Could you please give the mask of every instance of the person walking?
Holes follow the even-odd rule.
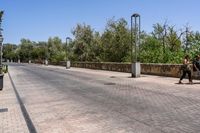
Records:
[[[181,77],[180,78],[179,82],[181,85],[183,78],[185,78],[186,74],[188,74],[189,82],[190,84],[194,83],[192,82],[191,71],[190,62],[189,55],[186,55],[183,61],[183,63],[182,67],[181,67],[183,72]]]
[[[200,56],[196,55],[193,61],[193,70],[194,72],[199,71],[200,71],[200,63],[199,65],[200,62],[199,57]]]

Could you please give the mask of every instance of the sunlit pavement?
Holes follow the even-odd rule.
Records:
[[[139,78],[130,78],[130,74],[106,71],[100,71],[76,68],[66,69],[62,67],[22,64],[10,64],[9,69],[10,75],[13,82],[13,86],[12,85],[8,76],[4,79],[6,83],[4,90],[0,92],[0,108],[6,108],[9,110],[0,112],[0,132],[12,132],[19,133],[23,132],[54,133],[185,133],[196,133],[200,132],[200,81],[195,81],[193,85],[187,84],[188,80],[184,79],[185,84],[177,84],[179,78],[174,78],[154,76],[143,75]],[[16,119],[21,122],[17,125],[19,129],[13,126]],[[16,91],[11,87],[15,86]]]

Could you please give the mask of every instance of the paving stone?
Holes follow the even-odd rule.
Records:
[[[177,84],[179,79],[175,78],[154,76],[144,75],[140,78],[129,78],[131,74],[105,71],[100,71],[76,68],[66,69],[63,67],[56,66],[26,65],[21,66],[16,64],[11,64],[9,67],[10,73],[21,98],[38,133],[42,133],[95,133],[177,133],[196,133],[200,132],[200,85],[197,80],[193,81],[198,84],[191,85],[185,84],[181,85]],[[9,94],[6,104],[11,105],[16,103],[12,101],[12,95]],[[16,121],[14,116],[12,119],[6,121],[3,127],[8,127],[12,120]],[[16,114],[21,112],[20,110],[15,112]],[[23,121],[23,117],[19,120]]]
[[[5,109],[8,110],[4,112],[0,112],[0,133],[27,133],[29,132],[24,119],[18,102],[12,86],[10,80],[7,73],[6,75],[5,73],[4,78],[4,87],[2,91],[0,91],[0,111],[1,109]]]

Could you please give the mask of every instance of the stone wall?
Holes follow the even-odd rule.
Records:
[[[151,63],[149,64],[141,64],[141,73],[144,74],[157,75],[162,76],[179,77],[180,77],[181,72],[180,69],[181,65],[163,64],[155,64]],[[71,64],[72,67],[87,68],[91,69],[106,70],[113,71],[124,72],[131,73],[131,64],[129,63],[101,63],[83,62],[75,62]]]
[[[131,72],[131,64],[123,63],[100,63],[84,62],[74,62],[70,65],[73,67],[86,68],[92,69],[105,70],[111,71],[126,72]]]
[[[141,73],[143,74],[156,75],[161,76],[176,77],[180,77],[181,73],[180,66],[181,68],[181,64],[158,64],[150,63],[146,64],[142,63],[141,66]],[[89,62],[72,62],[71,65],[72,67],[85,68],[91,69],[104,70],[113,71],[124,72],[131,73],[131,64],[129,63],[119,63],[107,62],[103,63]],[[60,62],[60,64],[58,65],[65,66],[66,66],[66,62]],[[198,75],[195,73],[193,73],[193,78],[198,78]]]
[[[179,64],[155,64],[151,63],[149,64],[141,64],[141,73],[145,74],[156,75],[163,76],[176,77],[180,77],[181,71],[180,69],[181,65]]]

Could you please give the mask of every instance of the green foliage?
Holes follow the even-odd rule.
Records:
[[[188,37],[188,43],[189,47],[188,45],[189,49],[188,48],[189,52],[189,55],[194,58],[196,54],[197,55],[200,55],[200,33],[198,32],[195,33],[193,32],[192,31]]]
[[[3,47],[3,58],[7,60],[7,59],[11,60],[15,60],[17,56],[17,53],[14,51],[17,49],[17,45],[11,44],[4,44]]]
[[[95,52],[95,47],[98,47],[98,45],[99,44],[95,43],[97,38],[98,38],[97,32],[96,32],[88,25],[82,24],[84,25],[78,24],[75,29],[73,29],[72,33],[74,36],[75,37],[73,49],[75,59],[79,61],[91,61],[95,60],[95,57],[98,56]]]
[[[24,62],[27,62],[28,60],[39,61],[43,62],[46,58],[51,62],[57,63],[61,61],[65,61],[68,59],[72,61],[80,61],[103,62],[131,62],[133,58],[134,52],[134,47],[131,42],[131,36],[130,27],[128,27],[128,22],[122,18],[117,20],[111,18],[107,23],[105,29],[101,34],[93,29],[90,25],[82,24],[77,24],[75,28],[72,30],[73,40],[69,42],[67,47],[66,42],[63,43],[59,37],[50,37],[47,42],[34,42],[27,39],[22,39],[20,45],[8,44],[4,45],[3,52],[3,58],[17,61],[19,59]],[[181,63],[183,58],[185,54],[189,54],[193,59],[195,55],[200,54],[200,33],[198,32],[189,31],[187,27],[187,36],[185,31],[180,31],[175,29],[175,26],[169,25],[166,23],[162,24],[158,23],[153,25],[153,29],[152,33],[148,34],[143,31],[141,33],[140,45],[138,49],[137,56],[141,63]]]
[[[55,63],[59,63],[60,61],[64,61],[65,57],[65,53],[63,50],[62,52],[56,51],[58,52],[54,53],[50,59],[51,59],[51,62]]]
[[[102,59],[103,61],[114,62],[120,62],[127,61],[127,58],[129,58],[131,49],[130,35],[130,31],[128,28],[127,23],[124,19],[120,19],[116,21],[112,19],[108,21],[106,28],[103,34],[102,35],[101,40],[103,51]]]
[[[48,54],[46,54],[46,57],[51,61],[49,62],[54,62],[56,63],[60,61],[64,60],[65,56],[65,50],[63,48],[62,42],[60,38],[59,37],[55,37],[53,38],[49,38],[48,41],[47,46]]]
[[[162,53],[159,51],[162,51],[162,45],[160,45],[159,41],[156,39],[150,36],[149,37],[148,36],[143,44],[141,44],[140,53],[140,61],[144,63],[157,63],[161,62],[163,58],[162,57]]]
[[[19,46],[20,48],[19,53],[19,57],[21,60],[22,61],[27,61],[31,59],[31,55],[33,50],[33,43],[35,42],[33,42],[28,39],[21,39],[21,44]]]
[[[174,26],[169,26],[165,23],[164,25],[159,24],[155,24],[153,27],[154,29],[152,33],[146,37],[141,45],[141,52],[140,56],[141,62],[148,63],[181,63],[184,53],[184,51],[181,45],[181,35],[182,37],[183,33],[177,33],[179,32],[174,29]]]

